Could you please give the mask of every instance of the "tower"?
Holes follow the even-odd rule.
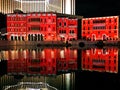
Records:
[[[7,14],[8,13],[14,13],[12,12],[16,9],[19,9],[23,11],[24,13],[33,12],[52,12],[50,11],[54,12],[66,14],[70,14],[75,15],[75,0],[0,0],[0,12]]]
[[[70,14],[75,15],[75,0],[62,0],[62,13],[66,14]]]

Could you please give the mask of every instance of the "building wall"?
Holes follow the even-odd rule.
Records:
[[[27,35],[26,31],[27,29],[26,25],[27,27],[26,18],[26,14],[8,14],[7,17],[7,39],[10,40],[17,40],[22,41],[27,40],[27,36],[26,33]]]
[[[31,14],[27,14],[27,36],[32,35],[33,35],[34,40],[33,38],[34,41],[35,39],[34,35],[35,36],[36,36],[37,41],[41,40],[48,41],[56,41],[57,40],[56,27],[56,22],[57,24],[56,19],[56,14],[50,13],[42,13],[36,14],[38,13],[35,13]],[[31,21],[31,19],[34,19],[34,21]],[[38,19],[36,22],[35,19]],[[40,37],[37,36],[40,35]],[[42,38],[41,36],[42,34]]]
[[[73,40],[77,40],[78,39],[77,36],[77,29],[78,31],[77,26],[78,26],[77,19],[71,19],[68,17],[63,17],[65,18],[61,17],[59,18],[57,18],[57,25],[58,39],[60,41],[64,41],[71,40],[69,41]]]
[[[63,17],[59,17],[56,13],[45,12],[47,13],[36,13],[20,14],[7,14],[7,38],[8,40],[25,41],[62,41],[73,40],[77,40],[77,25],[78,27],[77,19],[71,18],[66,17],[68,16]]]
[[[117,16],[110,16],[108,17],[103,17],[89,18],[83,18],[82,21],[82,38],[89,40],[118,40],[119,36],[119,17]]]

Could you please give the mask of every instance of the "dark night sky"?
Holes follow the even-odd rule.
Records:
[[[120,1],[112,0],[107,1],[109,0],[98,0],[94,1],[90,0],[76,0],[76,15],[80,15],[86,17],[91,17],[104,16],[119,15],[120,15]]]

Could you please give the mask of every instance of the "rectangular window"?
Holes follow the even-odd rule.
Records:
[[[93,20],[94,25],[96,23],[105,23],[105,20]]]
[[[95,29],[99,30],[103,30],[107,28],[104,26],[93,26],[93,30],[97,30]]]
[[[32,25],[31,30],[40,30],[40,26],[33,26]]]
[[[40,18],[32,18],[28,21],[31,22],[40,22]]]

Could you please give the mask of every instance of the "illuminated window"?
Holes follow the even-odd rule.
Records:
[[[117,33],[117,31],[114,31],[114,33]]]
[[[94,20],[93,22],[94,24],[97,23],[95,24],[100,23],[105,23],[105,20]]]
[[[109,29],[111,29],[111,26],[109,26]]]
[[[108,32],[111,33],[111,31]]]
[[[55,19],[53,19],[52,22],[55,22]]]
[[[90,21],[88,21],[88,24],[90,24]]]
[[[85,24],[85,21],[83,21],[83,24]]]
[[[85,27],[83,27],[83,30],[85,30]]]
[[[32,18],[28,20],[30,21],[28,22],[40,22],[40,18]]]
[[[64,22],[64,26],[66,26],[66,22]]]
[[[40,30],[40,26],[33,26],[32,25],[31,30]]]
[[[109,23],[111,23],[111,19],[110,18]]]
[[[114,26],[114,29],[117,29],[117,26]]]
[[[90,30],[90,27],[88,27],[88,30]]]
[[[117,19],[114,19],[114,22],[117,22]]]
[[[59,26],[61,26],[62,25],[60,21]]]

